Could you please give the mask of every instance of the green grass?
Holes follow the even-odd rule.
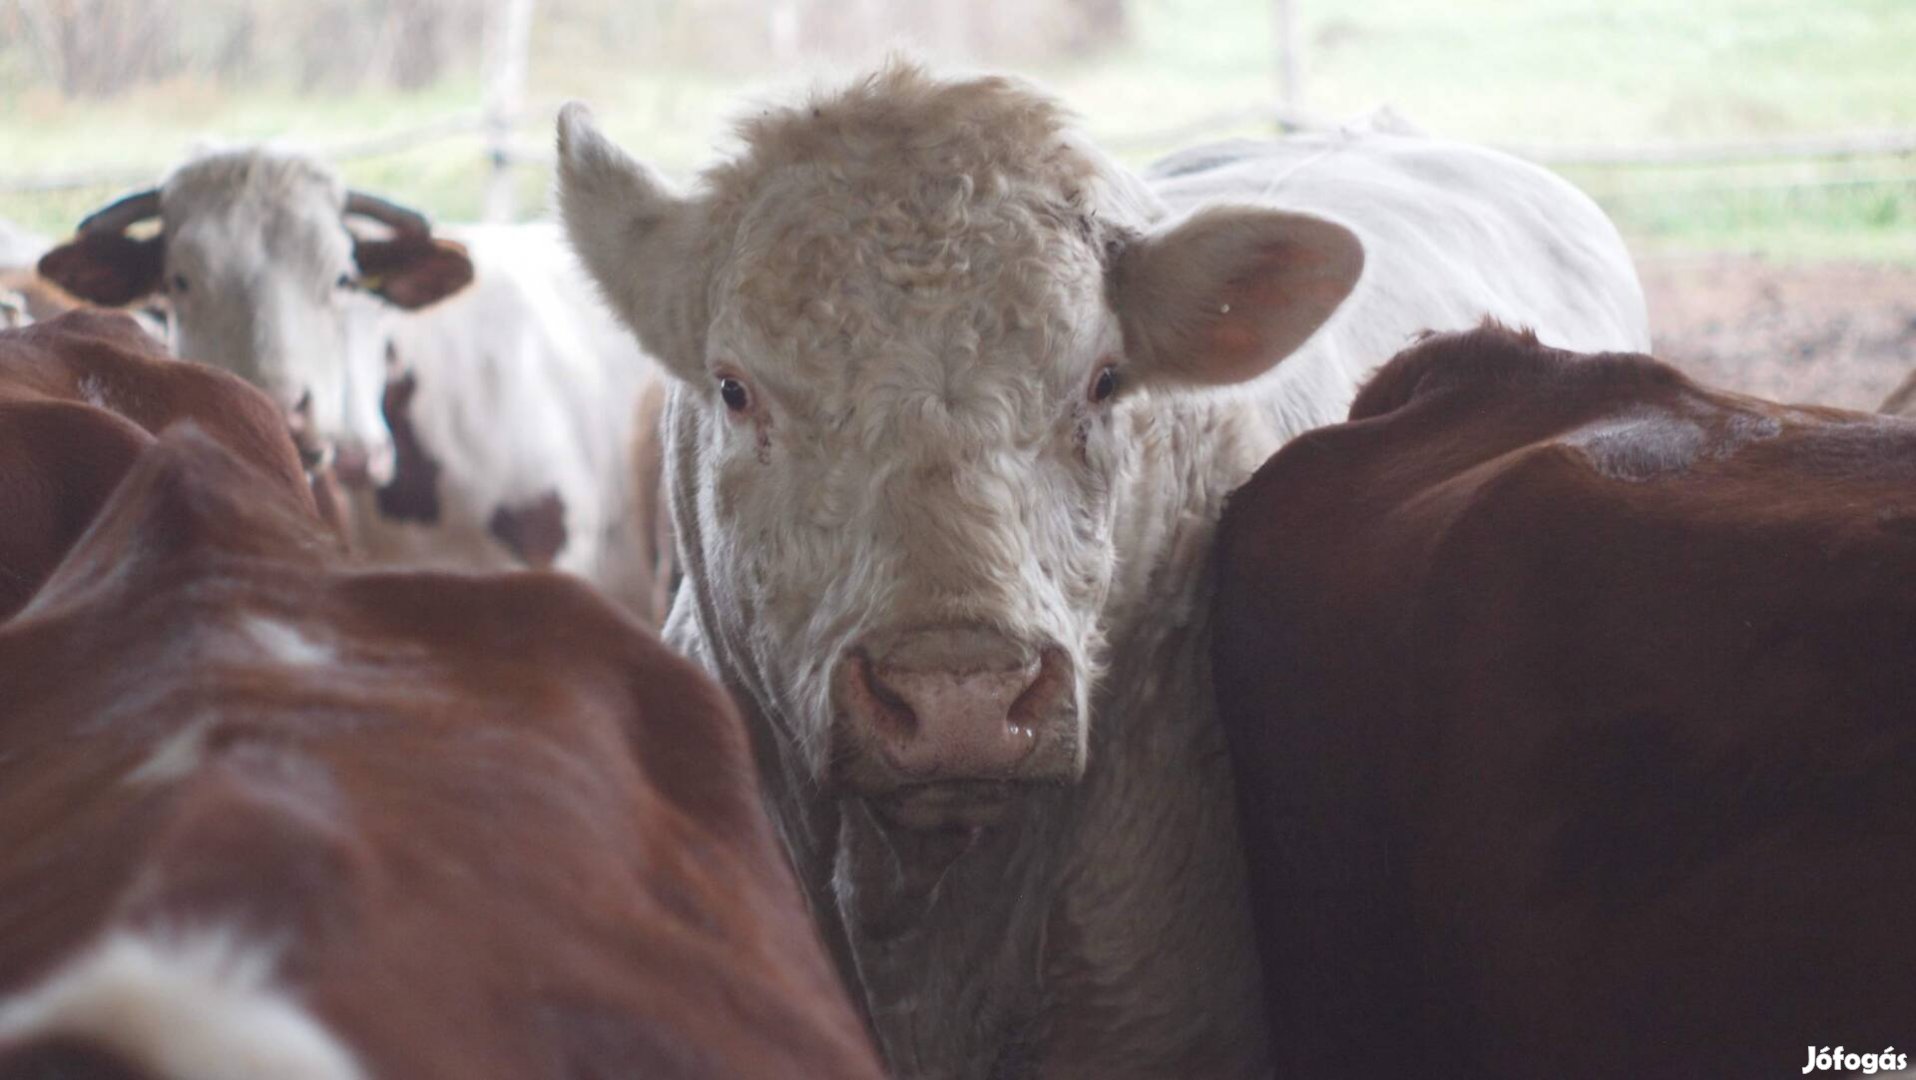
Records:
[[[1663,0],[1301,0],[1305,107],[1334,118],[1387,104],[1437,135],[1508,144],[1640,144],[1916,127],[1916,4],[1908,0],[1690,0],[1682,5]],[[1916,262],[1916,160],[1904,158],[1749,169],[1566,169],[1610,210],[1640,250],[1754,249],[1789,258],[1858,258]],[[478,104],[478,80],[468,74],[419,93],[308,98],[284,89],[225,91],[209,82],[182,78],[109,103],[70,103],[24,79],[18,56],[0,55],[0,176],[98,166],[165,167],[205,133],[236,139],[286,137],[317,144],[402,127]],[[1143,137],[1271,99],[1277,87],[1272,0],[1134,0],[1132,43],[1092,60],[1029,69],[1064,94],[1094,131],[1139,161],[1167,148]],[[689,173],[724,139],[726,119],[767,88],[763,82],[689,67],[674,57],[672,29],[626,20],[621,36],[565,20],[563,10],[538,23],[531,93],[544,107],[521,133],[528,147],[549,144],[549,105],[568,96],[589,99],[613,134],[672,173]],[[477,215],[484,178],[483,148],[477,138],[455,138],[344,166],[348,178],[422,205],[448,221]],[[0,215],[55,234],[112,191],[0,196]],[[548,178],[529,166],[518,179],[524,209],[541,211]],[[1209,134],[1264,134],[1253,123]],[[788,87],[806,76],[794,71],[771,85]]]

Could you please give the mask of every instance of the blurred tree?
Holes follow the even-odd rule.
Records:
[[[380,18],[375,54],[367,72],[373,80],[403,89],[418,89],[435,83],[456,64],[473,60],[479,48],[484,17],[480,0],[387,0]]]
[[[380,87],[416,90],[480,66],[488,0],[0,0],[0,63],[40,77],[73,98],[112,95],[158,79],[186,75],[238,86],[280,83],[308,92],[338,93]],[[1127,39],[1129,0],[542,0],[535,33],[539,40],[588,62],[608,59],[742,72],[777,65],[866,61],[892,45],[905,44],[941,57],[984,63],[1021,64],[1106,50]]]
[[[570,22],[601,18],[621,46],[651,52],[647,58],[737,71],[816,60],[863,61],[894,44],[905,44],[942,56],[983,62],[1026,63],[1062,55],[1079,56],[1113,46],[1126,39],[1128,0],[885,0],[639,0],[622,4],[609,0],[555,0],[545,8]]]
[[[226,83],[241,83],[254,77],[259,25],[251,6],[240,5],[229,20],[217,30],[218,40],[213,50],[211,66],[217,78]]]
[[[299,81],[303,87],[349,90],[371,83],[413,90],[435,83],[456,66],[477,63],[483,17],[480,0],[314,0],[303,12],[304,32],[297,38]]]
[[[16,0],[23,29],[33,55],[41,62],[51,80],[69,97],[107,97],[176,69],[180,61],[178,49],[179,14],[173,0]]]
[[[1126,0],[1070,0],[1069,5],[1076,15],[1075,25],[1064,43],[1065,52],[1075,56],[1095,52],[1127,40],[1129,32]]]

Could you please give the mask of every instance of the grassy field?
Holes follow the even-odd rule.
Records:
[[[1649,144],[1916,127],[1916,4],[1908,0],[1837,0],[1817,6],[1794,0],[1466,0],[1300,0],[1305,108],[1338,119],[1386,104],[1433,133],[1508,145]],[[319,145],[408,126],[478,105],[478,76],[468,72],[416,93],[305,97],[285,88],[223,89],[208,79],[177,78],[104,103],[64,101],[15,56],[0,66],[0,179],[101,166],[157,173],[200,139],[285,139]],[[1740,250],[1798,259],[1855,258],[1916,263],[1916,157],[1726,167],[1578,168],[1563,170],[1609,207],[1640,250]],[[1132,42],[1089,61],[1027,68],[1065,94],[1094,131],[1140,162],[1173,146],[1151,136],[1272,99],[1277,85],[1271,0],[1133,0]],[[521,133],[529,149],[546,147],[552,105],[568,96],[589,99],[612,132],[671,172],[687,173],[708,155],[744,96],[804,83],[815,71],[795,70],[758,82],[674,63],[642,25],[625,42],[549,17],[535,28],[531,91],[537,106]],[[478,138],[456,137],[342,165],[351,181],[384,190],[454,220],[476,215],[485,172]],[[59,233],[113,190],[105,187],[45,193],[0,192],[0,214],[47,233]],[[526,213],[542,213],[547,176],[529,164],[518,178]],[[1268,133],[1258,122],[1210,127],[1202,137]]]

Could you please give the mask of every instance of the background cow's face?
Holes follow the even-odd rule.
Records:
[[[383,457],[388,445],[377,404],[384,381],[382,352],[376,339],[377,313],[356,287],[360,277],[340,214],[340,191],[324,177],[295,174],[263,191],[240,173],[202,166],[177,174],[164,193],[166,247],[162,283],[175,311],[174,348],[179,355],[233,370],[271,395],[298,427],[309,424],[312,434]]]
[[[943,85],[897,68],[834,101],[762,118],[746,131],[751,153],[711,174],[701,196],[682,199],[598,134],[578,106],[561,115],[561,202],[575,247],[647,347],[682,378],[679,449],[697,454],[694,585],[713,605],[729,655],[741,656],[821,778],[873,797],[907,826],[980,820],[1019,782],[1073,781],[1085,764],[1089,690],[1099,667],[1108,590],[1121,557],[1112,526],[1145,451],[1129,436],[1133,414],[1178,383],[1239,381],[1265,371],[1320,324],[1354,284],[1363,259],[1354,238],[1338,225],[1259,210],[1220,211],[1147,233],[1145,204],[1122,177],[1067,137],[1055,107],[1003,79]]]
[[[432,239],[418,215],[374,202],[395,233],[388,239],[357,238],[345,225],[354,200],[330,171],[300,156],[253,150],[208,155],[179,168],[158,191],[145,196],[162,222],[158,236],[136,240],[124,230],[137,219],[90,231],[44,257],[41,271],[80,296],[102,303],[123,303],[156,291],[165,292],[171,309],[174,353],[233,371],[268,393],[281,406],[302,449],[314,455],[336,448],[343,462],[379,481],[391,467],[391,439],[379,409],[386,376],[380,305],[384,301],[414,308],[454,292],[471,279],[471,265],[458,246]]]

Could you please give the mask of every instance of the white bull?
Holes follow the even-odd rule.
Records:
[[[650,622],[662,615],[670,552],[659,542],[655,416],[660,396],[657,369],[615,324],[552,226],[471,226],[434,233],[421,214],[344,187],[332,170],[297,152],[252,148],[210,154],[181,165],[159,187],[123,198],[84,221],[76,238],[41,259],[41,273],[85,299],[119,305],[159,291],[170,302],[174,353],[227,368],[249,379],[280,402],[303,449],[345,483],[352,545],[377,562],[465,569],[549,566],[583,575]],[[161,229],[149,237],[128,230],[157,217]]]
[[[758,112],[742,126],[742,151],[682,194],[606,140],[576,104],[559,117],[561,207],[574,244],[616,308],[677,380],[667,408],[668,480],[686,573],[666,634],[730,685],[752,718],[774,813],[839,960],[897,1074],[914,1077],[1234,1077],[1260,1074],[1267,1055],[1229,770],[1207,682],[1205,568],[1223,499],[1285,439],[1341,416],[1361,379],[1422,330],[1470,327],[1489,314],[1567,348],[1641,350],[1649,344],[1643,298],[1619,235],[1590,200],[1550,173],[1482,149],[1405,136],[1350,134],[1199,154],[1148,185],[1098,154],[1045,94],[1008,78],[944,79],[894,64],[838,92]]]

